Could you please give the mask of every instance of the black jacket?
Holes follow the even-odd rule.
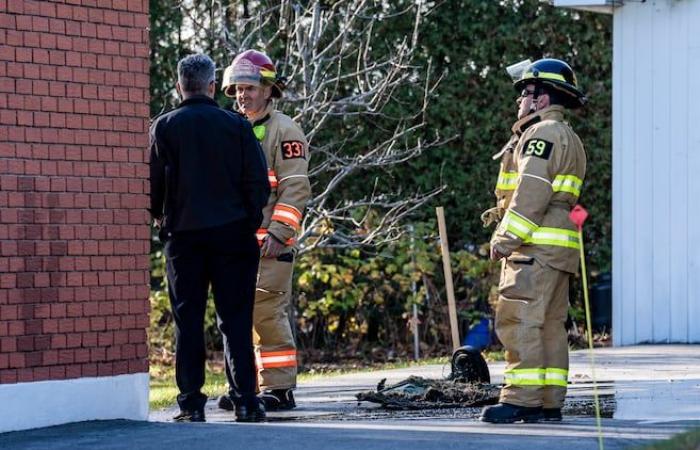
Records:
[[[211,228],[242,219],[248,220],[252,230],[258,229],[262,220],[262,209],[267,202],[270,192],[265,157],[248,121],[237,113],[221,109],[213,99],[205,96],[195,96],[183,101],[176,109],[156,118],[150,129],[150,177],[151,215],[156,218],[164,217],[163,227],[172,232]]]

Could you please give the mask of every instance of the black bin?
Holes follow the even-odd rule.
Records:
[[[610,332],[612,324],[612,277],[609,272],[605,272],[598,275],[590,288],[592,322],[592,326],[595,331],[605,331]]]

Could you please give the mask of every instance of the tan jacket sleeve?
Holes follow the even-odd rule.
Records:
[[[274,169],[278,180],[277,197],[268,231],[279,240],[286,243],[291,239],[296,237],[301,226],[304,209],[310,198],[311,192],[310,183],[308,177],[308,167],[309,155],[308,143],[302,130],[292,122],[280,128],[280,146],[275,153],[274,160]]]
[[[515,153],[518,175],[518,182],[510,204],[491,241],[491,246],[504,255],[508,256],[531,237],[533,233],[540,225],[548,208],[553,193],[552,186],[552,181],[561,157],[561,135],[556,124],[544,124],[534,126],[523,134]]]

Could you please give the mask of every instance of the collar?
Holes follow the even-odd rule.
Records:
[[[513,133],[520,135],[525,132],[525,130],[531,126],[544,120],[548,120],[563,121],[564,115],[564,107],[560,105],[552,105],[544,109],[528,115],[516,121],[512,127]]]
[[[250,121],[250,119],[248,119],[251,123],[253,127],[258,126],[263,124],[268,120],[270,119],[272,113],[274,108],[273,107],[272,102],[269,102],[265,109],[264,110],[260,118],[254,121]]]
[[[178,108],[191,105],[198,104],[208,104],[214,106],[219,106],[217,102],[213,99],[205,95],[194,95],[182,101],[178,106]]]

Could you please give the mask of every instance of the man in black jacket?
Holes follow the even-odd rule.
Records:
[[[230,395],[236,401],[236,421],[259,421],[265,419],[265,411],[256,396],[256,375],[251,329],[259,250],[255,234],[262,220],[262,212],[270,193],[265,158],[248,121],[235,113],[221,109],[213,99],[215,91],[215,65],[205,54],[187,56],[178,63],[178,81],[176,87],[183,100],[176,109],[157,118],[150,128],[150,152],[151,211],[164,243],[169,294],[176,330],[176,380],[180,393],[177,398],[181,412],[174,419],[178,421],[204,421],[204,408],[207,398],[201,391],[204,382],[205,346],[203,328],[208,289],[211,282],[217,313],[221,319],[220,330],[226,337],[228,361],[235,384]]]

